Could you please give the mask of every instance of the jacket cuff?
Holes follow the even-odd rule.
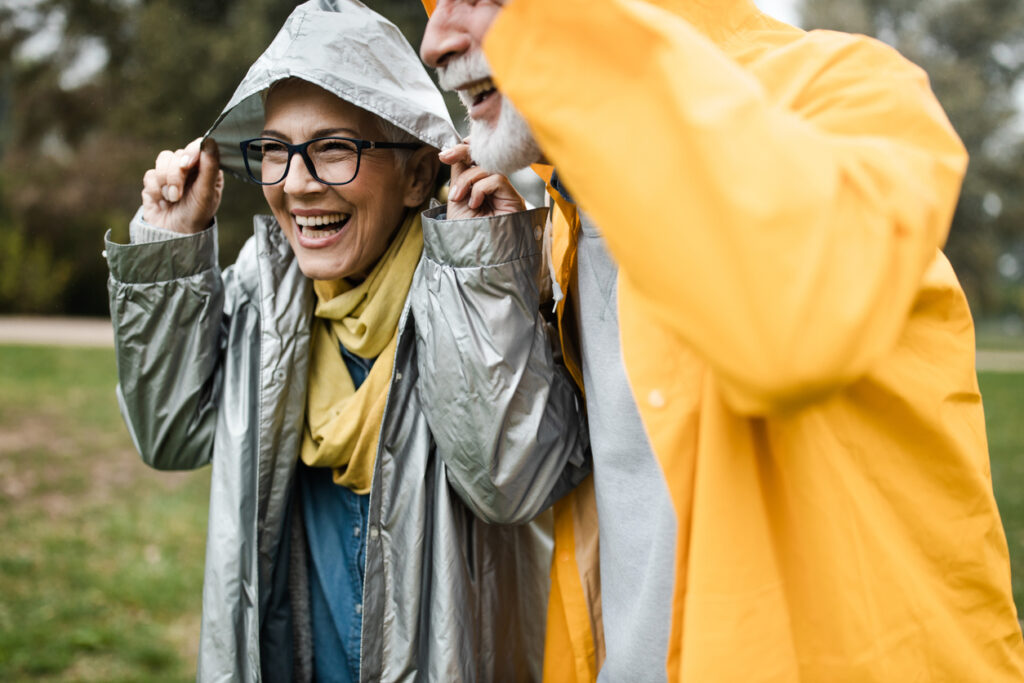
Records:
[[[446,206],[442,205],[423,212],[424,251],[427,257],[436,262],[455,267],[474,267],[495,265],[533,256],[541,252],[542,237],[548,209],[544,207],[493,217],[450,220],[445,219]]]
[[[111,241],[111,231],[105,234],[106,255],[111,275],[114,280],[125,283],[148,283],[168,281],[192,276],[217,266],[217,222],[202,232],[184,236],[145,223],[140,207],[130,225],[131,244],[119,244]]]

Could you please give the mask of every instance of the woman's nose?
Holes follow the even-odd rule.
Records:
[[[322,191],[324,185],[316,179],[307,167],[305,161],[300,155],[296,154],[291,160],[284,181],[283,191],[292,195],[308,194]]]

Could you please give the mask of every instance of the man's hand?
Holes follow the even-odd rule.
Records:
[[[468,140],[440,152],[439,158],[442,162],[451,165],[451,178],[447,209],[447,220],[489,217],[522,211],[526,209],[525,202],[505,176],[491,173],[480,167],[475,165],[470,155]]]
[[[209,139],[204,145],[202,138],[197,138],[182,149],[174,151],[165,150],[159,153],[154,167],[144,174],[142,191],[143,217],[150,224],[175,232],[186,234],[198,233],[210,225],[220,204],[224,183],[223,173],[219,168],[219,151],[215,142]]]

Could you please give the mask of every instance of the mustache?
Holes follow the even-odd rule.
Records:
[[[491,77],[491,69],[482,51],[478,49],[466,54],[455,57],[447,61],[444,65],[437,68],[438,81],[442,89],[450,91],[454,90],[460,86]]]

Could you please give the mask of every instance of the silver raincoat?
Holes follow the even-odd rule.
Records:
[[[542,334],[531,336],[539,306],[536,279],[542,268],[538,235],[545,216],[540,209],[533,217],[535,231],[509,231],[502,221],[449,221],[444,232],[424,220],[425,251],[399,325],[399,338],[371,489],[363,603],[360,679],[364,680],[511,681],[540,679],[551,539],[536,516],[589,471],[580,404],[567,375],[539,377],[538,370],[551,367],[551,352]],[[196,235],[175,235],[146,224],[140,212],[131,223],[132,244],[107,243],[110,305],[116,337],[120,403],[129,431],[144,461],[158,469],[189,469],[211,464],[211,490],[198,669],[199,681],[310,681],[312,662],[304,531],[291,491],[302,435],[314,294],[277,223],[268,215],[255,218],[255,234],[223,274],[217,266],[216,226]],[[238,171],[241,157],[230,153],[233,143],[262,129],[262,91],[279,78],[299,76],[371,111],[437,147],[452,143],[456,137],[440,96],[399,31],[355,1],[301,5],[247,75],[210,133],[219,142],[225,167]],[[447,422],[445,406],[452,401],[475,402],[474,421]]]

